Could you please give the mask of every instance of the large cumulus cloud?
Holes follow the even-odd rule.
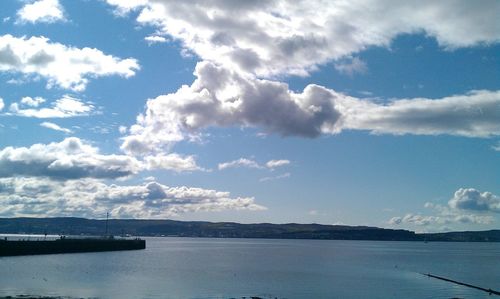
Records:
[[[456,191],[453,198],[448,202],[449,206],[456,209],[472,211],[487,212],[489,211],[492,212],[500,213],[500,197],[495,195],[490,192],[481,192],[473,188],[461,188]]]
[[[176,142],[187,139],[198,140],[200,131],[208,127],[248,126],[257,127],[264,131],[289,136],[316,137],[322,134],[334,134],[344,130],[363,130],[378,134],[414,134],[433,135],[446,134],[473,137],[488,137],[500,135],[500,91],[477,90],[441,98],[382,99],[382,103],[351,97],[328,88],[312,84],[300,92],[290,90],[286,84],[274,80],[288,74],[306,75],[318,66],[333,61],[338,68],[345,59],[356,61],[355,54],[373,46],[389,47],[394,38],[403,34],[424,34],[435,39],[444,50],[498,43],[500,39],[500,24],[495,21],[500,5],[497,1],[483,1],[480,5],[466,1],[407,1],[403,2],[360,0],[347,2],[339,1],[226,1],[222,0],[181,2],[161,0],[118,1],[107,0],[121,15],[135,9],[140,24],[153,26],[155,36],[163,35],[181,41],[185,49],[194,53],[201,59],[194,72],[196,79],[190,86],[183,86],[173,93],[148,100],[145,113],[138,116],[136,124],[130,128],[130,134],[124,138],[122,149],[128,153],[143,154],[153,151],[169,151]],[[355,70],[363,69],[362,61],[358,61]]]
[[[335,132],[335,125],[340,116],[335,106],[335,99],[343,96],[331,90],[315,85],[310,85],[301,93],[296,93],[289,90],[287,84],[273,81],[253,79],[227,69],[208,62],[199,62],[194,73],[198,77],[191,86],[182,86],[176,93],[160,96],[147,102],[145,114],[140,115],[137,119],[137,124],[130,128],[130,135],[125,137],[122,147],[126,152],[135,153],[143,153],[167,148],[173,144],[186,138],[195,138],[199,130],[211,126],[260,126],[266,131],[278,133],[284,135],[295,135],[309,137],[316,137],[324,131]]]
[[[195,53],[202,59],[216,62],[230,68],[266,77],[284,74],[306,75],[318,65],[347,56],[373,46],[389,46],[393,39],[402,34],[423,33],[436,39],[443,48],[450,49],[500,42],[500,25],[496,20],[500,5],[499,1],[483,0],[478,3],[465,0],[459,1],[381,1],[377,0],[333,1],[286,1],[282,0],[268,1],[227,1],[223,0],[203,1],[179,1],[157,0],[121,1],[107,0],[122,13],[135,9],[139,10],[137,21],[142,24],[154,26],[157,34],[163,34],[180,40],[186,49]]]
[[[147,101],[145,113],[138,116],[137,123],[130,128],[130,134],[124,137],[122,149],[129,153],[142,154],[160,150],[169,150],[174,143],[187,139],[197,139],[201,130],[213,126],[223,127],[236,126],[246,126],[257,127],[267,132],[276,133],[286,136],[316,137],[322,134],[335,134],[345,130],[364,130],[379,134],[410,134],[433,135],[446,134],[471,137],[488,137],[500,135],[500,91],[481,90],[437,99],[423,98],[392,100],[381,103],[349,96],[331,89],[316,85],[309,85],[301,92],[290,91],[287,84],[269,80],[254,78],[212,63],[204,61],[197,64],[195,71],[196,80],[189,86],[184,85],[177,92],[161,96]]]

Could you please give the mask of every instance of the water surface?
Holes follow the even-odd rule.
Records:
[[[258,296],[270,298],[484,298],[493,298],[486,293],[426,277],[418,273],[430,273],[496,290],[500,289],[500,243],[390,242],[362,241],[281,240],[247,239],[163,238],[147,238],[147,249],[140,251],[106,252],[0,258],[0,297],[26,294],[49,296],[69,296],[87,298],[240,298],[244,296]]]

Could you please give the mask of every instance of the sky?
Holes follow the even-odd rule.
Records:
[[[167,219],[217,221],[365,225],[428,232],[496,229],[500,222],[500,23],[498,19],[500,1],[473,1],[268,1],[64,0],[0,1],[0,217],[45,217],[68,216],[103,219],[108,211],[113,218]]]

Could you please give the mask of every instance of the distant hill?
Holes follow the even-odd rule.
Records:
[[[425,240],[430,241],[440,241],[473,242],[500,242],[500,230],[489,230],[487,231],[474,231],[454,232],[440,233],[426,234],[422,234],[425,238]]]
[[[108,223],[108,233],[115,235],[160,236],[201,237],[242,238],[306,239],[353,240],[383,240],[406,241],[453,241],[500,242],[500,230],[422,234],[417,234],[411,231],[362,226],[327,225],[315,224],[298,224],[294,223],[282,224],[261,223],[257,224],[244,224],[229,222],[212,222],[194,221],[110,219]],[[98,235],[103,235],[105,231],[105,220],[97,220],[81,218],[65,217],[61,218],[0,218],[0,233],[9,234],[23,233],[30,234]]]

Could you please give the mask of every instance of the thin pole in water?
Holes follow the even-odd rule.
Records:
[[[480,287],[465,283],[457,281],[443,277],[437,276],[429,273],[427,274],[420,273],[423,275],[433,278],[449,282],[467,287],[476,289],[489,293],[489,294],[500,295],[500,292],[490,289],[488,289]]]

